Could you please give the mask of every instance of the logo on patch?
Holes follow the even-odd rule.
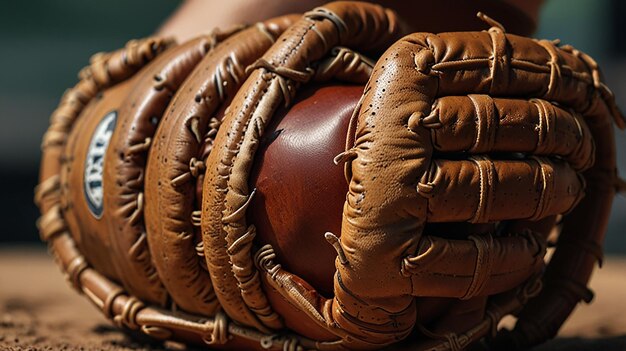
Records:
[[[117,116],[117,112],[113,111],[104,116],[104,117],[97,126],[92,136],[87,153],[84,174],[84,191],[89,209],[94,216],[99,219],[102,215],[103,209],[103,176],[104,158],[112,135],[115,127]]]

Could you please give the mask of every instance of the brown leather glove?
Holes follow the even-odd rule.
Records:
[[[458,350],[482,339],[494,346],[526,347],[551,338],[579,300],[591,300],[586,284],[598,257],[617,180],[611,117],[623,128],[624,122],[592,59],[572,48],[507,34],[496,24],[487,32],[402,35],[394,14],[374,4],[332,3],[298,17],[286,16],[243,29],[215,33],[180,45],[153,39],[131,43],[125,50],[95,57],[76,87],[66,94],[45,136],[40,185],[36,197],[42,211],[41,232],[73,284],[118,324],[157,337],[238,349],[376,349],[393,344],[396,348]],[[546,240],[563,214],[563,227],[555,254],[543,274]],[[515,331],[495,336],[498,321],[508,313],[520,316]],[[378,59],[375,66],[352,48]]]

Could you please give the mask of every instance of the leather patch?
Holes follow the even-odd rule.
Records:
[[[93,216],[99,219],[102,215],[103,211],[103,180],[104,158],[112,135],[114,130],[117,118],[117,111],[112,111],[105,115],[99,123],[94,132],[91,138],[85,162],[83,183],[84,185],[84,192],[87,204],[90,211]]]

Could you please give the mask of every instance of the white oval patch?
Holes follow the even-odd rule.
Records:
[[[90,142],[86,158],[84,170],[84,189],[85,195],[89,209],[96,218],[101,218],[103,210],[103,172],[105,155],[112,135],[114,130],[117,116],[117,112],[113,111],[104,116],[96,128]]]

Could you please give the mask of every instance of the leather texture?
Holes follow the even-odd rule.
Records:
[[[60,175],[61,185],[61,204],[65,208],[64,215],[75,242],[88,259],[89,263],[105,275],[114,279],[120,279],[119,273],[115,268],[111,254],[113,250],[107,227],[101,223],[108,220],[111,214],[104,211],[99,218],[91,213],[84,190],[86,184],[84,174],[87,170],[85,166],[87,157],[88,146],[96,128],[104,117],[108,114],[118,110],[136,78],[127,81],[116,85],[99,96],[87,106],[83,114],[86,118],[80,118],[69,134],[63,156],[64,164]],[[103,208],[109,207],[104,203]],[[69,186],[74,183],[78,186]]]
[[[504,278],[514,284],[521,282],[509,259],[516,257],[520,267],[532,267],[542,257],[540,241],[533,234],[499,237],[468,237],[474,242],[457,243],[420,235],[426,221],[460,220],[478,222],[520,219],[538,219],[571,211],[583,196],[584,182],[567,163],[534,155],[519,160],[495,159],[484,154],[499,152],[496,123],[501,120],[499,115],[487,113],[476,121],[478,132],[474,143],[460,160],[447,160],[434,154],[431,129],[438,128],[435,98],[447,95],[479,94],[547,99],[569,107],[588,119],[600,112],[604,119],[610,119],[614,100],[598,80],[599,74],[587,58],[571,48],[558,48],[551,42],[533,40],[504,33],[502,29],[494,27],[487,33],[413,34],[394,44],[379,61],[366,88],[348,149],[353,156],[347,161],[350,183],[344,214],[341,245],[349,264],[337,264],[335,302],[340,312],[333,311],[340,324],[355,325],[358,336],[391,341],[390,334],[401,335],[415,322],[414,296],[429,295],[434,283],[443,281],[439,295],[456,295],[461,298],[489,291],[490,276]],[[567,304],[558,313],[547,316],[542,327],[548,333],[554,333],[553,326],[561,323],[575,304]],[[463,334],[445,338],[443,343],[464,347],[477,334],[474,328]],[[581,143],[585,157],[577,163],[590,165],[591,143]],[[595,243],[601,240],[604,230],[586,231],[587,239]],[[576,255],[586,262],[587,271],[596,258],[579,249]],[[578,274],[570,270],[560,279],[578,281]],[[451,257],[473,258],[455,267],[454,260],[440,259]],[[542,299],[541,304],[565,305],[555,299]],[[493,287],[505,290],[514,286],[501,281]],[[584,141],[585,128],[578,128],[578,141]],[[578,230],[562,232],[564,237],[580,235]],[[487,312],[500,313],[504,310],[495,304]],[[623,123],[623,117],[614,109],[616,121]],[[549,270],[560,265],[557,261],[550,264]],[[612,196],[605,193],[604,201],[610,202]],[[473,102],[480,114],[481,103]],[[545,134],[556,133],[558,129],[552,128]],[[603,155],[610,162],[615,155]],[[486,327],[495,322],[486,318]],[[570,290],[562,286],[561,294]],[[490,253],[483,257],[482,250]],[[606,221],[605,213],[599,217]],[[595,180],[586,178],[588,184]]]
[[[143,300],[163,306],[167,303],[168,295],[154,266],[152,256],[148,247],[143,215],[145,200],[144,190],[145,170],[148,152],[161,117],[172,96],[189,73],[210,48],[210,37],[201,37],[170,50],[150,64],[136,76],[132,89],[127,95],[118,111],[118,121],[110,142],[110,149],[105,155],[104,196],[104,211],[111,214],[106,225],[112,244],[110,261],[116,266],[119,277],[130,293]],[[90,117],[83,113],[82,120]],[[84,213],[82,217],[90,217],[88,213]]]
[[[158,253],[153,261],[175,304],[185,311],[207,315],[215,314],[218,304],[206,266],[203,256],[197,254],[196,246],[199,242],[195,236],[194,213],[195,197],[195,179],[206,169],[200,150],[205,139],[213,137],[214,130],[209,127],[209,123],[223,103],[227,103],[230,97],[246,77],[245,68],[267,50],[278,36],[292,21],[291,17],[285,17],[259,24],[243,30],[216,46],[195,69],[180,89],[180,94],[174,96],[169,109],[164,113],[150,152],[146,171],[146,199],[145,213],[148,243],[153,251]]]
[[[130,42],[123,50],[94,56],[77,85],[65,94],[44,137],[40,182],[34,197],[43,215],[37,225],[70,282],[117,325],[152,336],[229,349],[335,350],[362,349],[462,350],[479,341],[493,349],[524,349],[552,337],[579,301],[593,298],[586,285],[602,253],[602,242],[614,193],[620,182],[616,170],[613,124],[623,129],[625,122],[593,59],[572,47],[505,33],[498,23],[482,15],[492,28],[484,32],[405,33],[396,13],[369,3],[335,2],[302,15],[280,17],[251,26],[213,32],[181,44],[153,38]],[[498,322],[508,314],[519,317],[515,330],[497,330]],[[555,255],[546,260],[547,240],[558,233]]]

